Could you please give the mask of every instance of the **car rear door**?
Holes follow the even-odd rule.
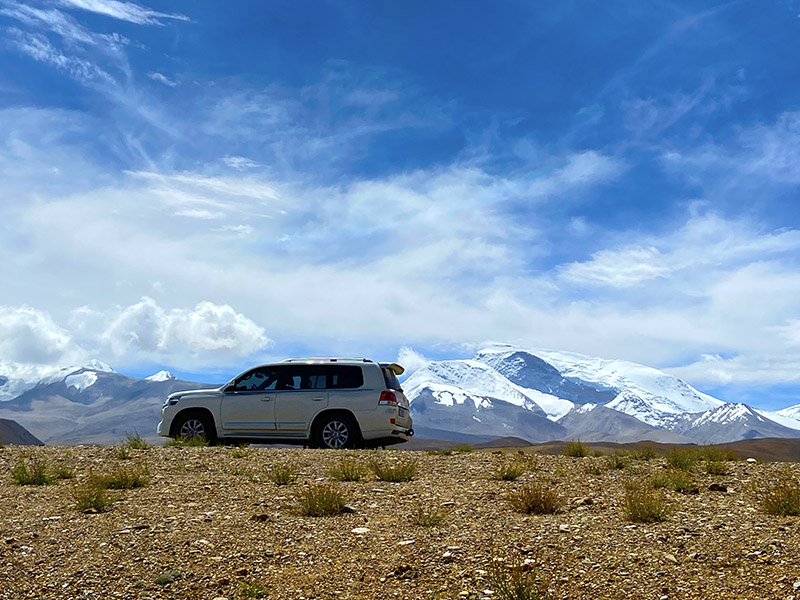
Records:
[[[282,372],[279,380],[275,406],[275,418],[278,430],[287,431],[307,431],[314,416],[328,405],[328,374],[324,365],[314,365],[302,364],[281,366]]]

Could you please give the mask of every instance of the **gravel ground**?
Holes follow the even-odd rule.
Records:
[[[406,483],[383,483],[370,474],[360,482],[334,482],[326,472],[345,453],[318,450],[251,448],[239,459],[230,448],[151,448],[132,451],[130,460],[118,460],[112,447],[37,448],[5,447],[0,450],[0,598],[162,599],[173,598],[209,599],[459,599],[502,598],[492,574],[516,571],[536,573],[550,599],[787,599],[800,596],[800,518],[766,516],[759,509],[760,493],[785,467],[800,475],[799,465],[728,463],[728,474],[711,477],[696,469],[697,494],[666,493],[672,510],[666,522],[635,525],[624,520],[624,482],[649,476],[666,468],[664,460],[630,461],[624,469],[605,469],[605,458],[523,455],[517,450],[438,455],[404,451],[354,451],[347,454],[365,462],[375,456],[386,460],[415,459],[420,467],[416,478]],[[74,487],[90,475],[140,463],[150,467],[150,485],[123,492],[107,513],[85,514],[75,508]],[[74,467],[76,478],[44,486],[15,486],[8,473],[24,452]],[[319,480],[336,486],[355,512],[328,517],[300,517],[294,494]],[[563,510],[553,515],[526,515],[512,511],[505,497],[531,480],[546,484],[564,499]],[[265,476],[271,467],[290,462],[301,471],[296,484],[278,487]],[[530,469],[516,481],[495,481],[488,477],[503,462],[522,460]],[[446,511],[447,516],[438,526],[413,525],[413,515],[418,511]],[[708,490],[715,482],[728,491]]]

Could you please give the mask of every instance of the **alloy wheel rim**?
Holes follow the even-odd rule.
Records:
[[[196,437],[201,437],[205,436],[205,428],[202,422],[197,419],[188,419],[181,427],[179,432],[180,436],[186,439],[190,439]]]
[[[347,443],[349,436],[348,426],[342,421],[334,420],[336,421],[331,421],[324,426],[322,433],[322,438],[326,445],[332,448],[342,448]]]

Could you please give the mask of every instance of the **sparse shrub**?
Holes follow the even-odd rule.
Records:
[[[340,481],[359,481],[366,476],[367,470],[365,466],[353,457],[346,456],[342,456],[339,460],[337,464],[328,469],[328,475],[333,478]]]
[[[58,480],[69,479],[73,479],[75,476],[75,472],[73,468],[66,464],[62,463],[55,463],[51,468],[51,472],[53,477]]]
[[[266,474],[268,479],[278,486],[289,485],[296,482],[298,475],[298,470],[294,465],[287,463],[276,465],[269,469]]]
[[[575,440],[567,442],[563,454],[570,457],[584,457],[589,456],[589,448],[579,440]]]
[[[426,451],[426,453],[432,455],[449,456],[455,453],[452,449],[443,449],[441,450],[430,450]]]
[[[369,466],[372,471],[379,480],[389,482],[404,482],[411,481],[417,473],[418,468],[417,461],[406,459],[395,461],[373,459],[369,462]]]
[[[787,467],[779,475],[775,484],[763,492],[761,500],[761,507],[763,511],[769,514],[777,516],[800,516],[800,481],[792,475]]]
[[[705,464],[706,471],[708,475],[717,476],[721,476],[726,475],[728,471],[726,463],[721,461],[715,460],[707,460]]]
[[[738,454],[729,447],[706,446],[699,449],[699,454],[701,458],[707,461],[716,461],[720,462],[727,461],[736,461],[740,460]]]
[[[210,445],[204,437],[199,436],[195,436],[191,438],[177,437],[172,439],[163,445],[166,447],[206,447]]]
[[[673,468],[685,471],[692,471],[700,458],[700,452],[695,448],[688,448],[680,449],[674,448],[666,454],[666,461],[669,466]]]
[[[295,496],[300,508],[301,514],[314,517],[327,516],[339,514],[343,512],[346,502],[340,491],[331,485],[323,484],[312,484],[300,491]]]
[[[490,476],[491,479],[505,481],[514,481],[526,471],[526,467],[518,462],[510,462],[502,465],[495,470]]]
[[[126,434],[126,441],[123,443],[131,449],[146,449],[150,447],[150,446],[141,436],[138,432],[130,433],[130,432]]]
[[[685,471],[678,469],[669,469],[655,475],[650,479],[650,483],[653,488],[658,489],[666,488],[681,493],[685,493],[691,490],[695,487],[691,474]]]
[[[589,453],[589,456],[596,457],[600,457],[604,456],[604,454],[601,450],[597,449],[591,449]]]
[[[648,446],[633,451],[629,454],[634,460],[647,461],[657,458],[658,455],[654,449]]]
[[[115,457],[119,460],[129,460],[131,457],[131,449],[128,445],[123,443],[118,446],[116,446],[114,451]]]
[[[584,472],[589,475],[596,476],[601,476],[608,470],[599,462],[592,461],[592,462],[584,467]]]
[[[438,525],[446,519],[449,514],[447,509],[440,507],[435,507],[427,508],[418,504],[412,514],[411,521],[413,525],[426,527]]]
[[[628,457],[623,453],[619,451],[615,451],[614,453],[605,457],[605,461],[606,465],[609,470],[617,469],[619,470],[624,469],[628,462]]]
[[[160,575],[155,579],[155,583],[159,585],[168,585],[174,583],[178,579],[182,578],[182,572],[177,570],[173,570],[165,572]]]
[[[246,445],[240,445],[232,450],[232,457],[237,459],[246,458],[250,452]]]
[[[508,495],[507,499],[512,508],[516,511],[528,514],[552,514],[558,512],[563,503],[562,498],[554,491],[539,483],[531,482]]]
[[[86,481],[76,485],[73,489],[74,496],[77,509],[82,512],[106,512],[113,503],[117,501],[119,497],[109,492],[105,480],[102,476],[91,474]]]
[[[23,457],[10,471],[10,475],[13,481],[18,485],[47,485],[53,483],[56,479],[49,471],[47,463],[39,460],[28,460]]]
[[[266,598],[268,595],[268,589],[263,585],[257,582],[242,582],[239,586],[239,593],[242,598]]]
[[[150,481],[149,470],[147,465],[139,465],[128,468],[120,467],[109,473],[98,476],[107,489],[112,489],[116,490],[142,488],[148,485]]]
[[[627,520],[640,523],[658,522],[666,520],[669,512],[669,507],[661,492],[639,482],[628,482],[625,487],[624,513]]]
[[[504,572],[496,569],[489,579],[489,584],[499,600],[547,600],[551,597],[544,582],[536,571],[524,571],[519,568]]]
[[[455,450],[459,453],[470,453],[474,451],[474,449],[472,445],[468,444],[462,444],[457,446]]]

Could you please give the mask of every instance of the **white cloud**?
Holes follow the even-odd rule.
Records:
[[[74,344],[68,332],[57,325],[48,313],[28,306],[0,306],[0,358],[5,361],[37,365],[69,362],[81,359],[83,351]]]
[[[668,273],[670,269],[664,265],[658,250],[654,248],[633,247],[620,250],[605,250],[594,253],[590,261],[584,262],[575,262],[565,266],[560,271],[560,277],[571,282],[587,285],[605,285],[617,288],[626,288],[636,286],[656,278],[662,277]]]
[[[163,19],[168,19],[188,21],[188,17],[180,14],[159,12],[132,2],[124,2],[116,0],[61,0],[62,6],[84,10],[140,25],[161,25]]]
[[[258,163],[248,158],[240,156],[223,156],[223,162],[230,167],[240,171],[257,167]]]
[[[399,351],[397,358],[397,362],[406,369],[405,375],[409,375],[417,370],[425,367],[430,362],[423,354],[416,351],[412,348],[407,346],[402,346]]]
[[[165,75],[161,73],[157,72],[149,72],[147,75],[149,78],[157,82],[165,85],[169,87],[173,87],[177,86],[177,82],[169,78]]]
[[[218,305],[211,302],[200,302],[193,310],[177,308],[169,310],[162,309],[152,298],[144,297],[140,302],[122,309],[103,332],[102,339],[116,356],[123,357],[132,353],[141,353],[152,356],[165,355],[179,360],[204,354],[221,357],[241,357],[250,355],[268,346],[270,342],[263,328],[228,305]]]

